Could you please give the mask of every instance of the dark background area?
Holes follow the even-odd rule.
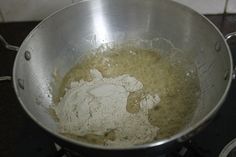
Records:
[[[15,95],[12,83],[13,82],[10,81],[6,82],[0,82],[0,157],[11,157],[15,156],[26,157],[49,157],[55,150],[53,142],[42,129],[37,126],[24,112]],[[234,80],[231,89],[225,102],[220,111],[210,125],[193,138],[191,140],[192,145],[199,151],[203,157],[217,157],[224,146],[234,138],[236,138],[236,86],[236,80]],[[39,22],[21,22],[19,23],[0,23],[0,34],[11,44],[19,46],[29,33]],[[214,16],[207,16],[220,30],[224,35],[228,33],[236,31],[236,15],[216,15]],[[12,69],[16,53],[5,49],[0,45],[0,76],[8,75],[12,75]],[[229,43],[234,59],[235,64],[236,62],[236,39],[231,39]]]

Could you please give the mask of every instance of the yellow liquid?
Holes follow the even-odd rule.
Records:
[[[114,77],[125,74],[132,76],[143,83],[143,90],[129,94],[126,110],[132,114],[139,111],[139,103],[144,95],[149,94],[158,94],[161,100],[156,108],[149,110],[148,114],[150,123],[160,128],[158,133],[156,139],[161,139],[169,137],[175,134],[186,126],[186,125],[191,119],[197,103],[199,88],[199,82],[196,68],[189,58],[185,58],[177,55],[176,60],[174,59],[173,54],[162,56],[157,52],[153,50],[141,49],[129,47],[121,47],[113,49],[110,49],[106,52],[93,54],[86,57],[78,64],[69,71],[63,79],[58,97],[54,100],[58,101],[65,93],[65,88],[69,87],[70,83],[73,81],[86,80],[90,82],[91,78],[89,73],[90,69],[96,68],[102,73],[103,77]],[[92,143],[103,144],[106,139],[106,136],[88,135],[76,138],[74,135],[66,134],[67,136]],[[115,138],[114,133],[112,137],[110,135],[108,139]]]

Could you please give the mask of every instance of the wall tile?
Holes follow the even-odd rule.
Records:
[[[195,10],[203,14],[220,14],[224,12],[225,1],[227,0],[173,0],[179,2],[194,9]],[[232,0],[234,1],[236,0]]]
[[[227,0],[174,0],[172,1],[176,1],[190,7],[199,12],[203,14],[220,14],[224,12],[225,2]],[[81,0],[72,0],[73,4],[75,2],[83,1]],[[230,0],[232,1],[236,1],[236,0]]]
[[[28,21],[41,20],[57,10],[72,3],[82,1],[80,0],[0,0],[0,6],[2,13],[3,17],[2,19],[0,15],[0,21],[4,20],[3,19],[7,22],[14,21]],[[218,14],[223,13],[224,10],[225,0],[174,0],[188,6],[201,13],[206,14]],[[229,12],[235,12],[236,14],[236,0],[229,0],[228,11]]]
[[[236,13],[236,0],[229,0],[227,7],[227,13]]]
[[[15,21],[34,21],[41,20],[49,15],[55,11],[67,5],[71,4],[71,0],[0,0],[0,4],[2,11],[2,13],[6,22]]]
[[[84,0],[72,0],[72,4],[73,3],[79,2]]]
[[[4,22],[4,18],[0,7],[0,21],[1,23]]]

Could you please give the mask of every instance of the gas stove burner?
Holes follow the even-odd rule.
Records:
[[[236,138],[234,139],[225,146],[221,152],[219,156],[220,157],[236,157]]]
[[[182,147],[178,148],[171,152],[170,153],[156,156],[154,157],[204,157],[204,156],[200,149],[199,149],[193,145],[191,141],[187,141],[189,142],[184,143]],[[53,156],[49,156],[52,157],[86,157],[80,154],[76,152],[70,151],[67,149],[62,147],[55,143],[54,143],[56,150],[57,150]],[[233,157],[235,156],[231,156],[229,157]]]
[[[182,147],[179,148],[181,149],[178,149],[163,157],[204,157],[204,155],[202,154],[204,154],[203,150],[200,149],[191,142],[191,140],[187,141],[186,143],[184,143]]]

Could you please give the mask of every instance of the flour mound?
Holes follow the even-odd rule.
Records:
[[[158,131],[158,127],[151,125],[148,119],[148,110],[154,107],[159,103],[160,99],[157,95],[146,95],[140,103],[140,110],[136,113],[130,113],[126,111],[127,100],[130,92],[134,92],[143,89],[143,84],[135,78],[130,76],[127,74],[112,78],[104,78],[100,72],[96,69],[91,69],[90,74],[93,79],[89,82],[82,80],[78,82],[72,82],[70,88],[66,90],[66,94],[61,99],[59,103],[54,108],[59,120],[60,128],[60,132],[74,134],[74,135],[83,136],[89,134],[103,135],[109,131],[114,130],[115,134],[115,140],[109,140],[105,141],[105,145],[112,146],[122,146],[139,144],[152,141],[156,136]]]

